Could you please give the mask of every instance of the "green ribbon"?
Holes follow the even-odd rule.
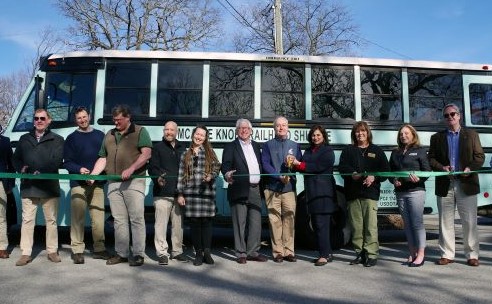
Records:
[[[100,175],[78,174],[65,174],[43,173],[38,174],[20,173],[8,173],[0,172],[0,178],[10,178],[33,179],[44,179],[67,180],[109,180],[120,181],[122,180],[120,175]],[[383,172],[370,172],[358,173],[363,176],[370,176],[404,178],[412,174],[416,175],[418,177],[432,177],[443,176],[464,175],[468,175],[472,173],[491,173],[492,170],[475,170],[477,171],[462,172],[464,171],[449,172],[441,171],[443,172],[427,171],[405,171]],[[254,175],[267,176],[293,176],[297,174],[306,175],[331,175],[350,176],[354,174],[350,173],[345,173],[321,174],[299,173],[291,172],[293,173],[257,174]],[[131,178],[158,178],[158,176],[132,175]],[[234,174],[233,177],[246,177],[254,174]],[[164,178],[177,178],[177,176],[170,176],[168,175]]]

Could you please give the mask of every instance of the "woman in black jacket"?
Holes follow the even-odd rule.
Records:
[[[407,261],[404,263],[411,267],[418,267],[424,265],[424,253],[426,242],[426,234],[423,219],[423,214],[425,199],[425,182],[428,178],[416,176],[412,171],[431,171],[430,165],[428,161],[426,150],[420,146],[419,137],[414,127],[408,124],[404,124],[399,130],[397,140],[398,148],[392,151],[390,159],[390,166],[392,171],[410,171],[408,177],[400,178],[392,178],[391,181],[394,184],[398,206],[404,222],[404,228],[408,243],[410,254]]]
[[[336,211],[337,207],[335,197],[335,182],[333,176],[333,167],[335,158],[333,150],[328,144],[327,134],[324,128],[319,125],[315,125],[311,129],[308,135],[308,140],[311,146],[304,153],[300,162],[293,155],[287,156],[287,164],[292,164],[296,171],[305,172],[304,181],[308,212],[311,216],[313,227],[316,233],[319,252],[319,257],[315,262],[315,266],[322,266],[333,260],[330,238],[330,226],[332,213]]]

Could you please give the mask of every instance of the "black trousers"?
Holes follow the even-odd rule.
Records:
[[[191,217],[190,220],[191,235],[193,246],[196,252],[200,251],[204,251],[206,249],[211,249],[212,237],[212,225],[213,217]]]
[[[330,234],[331,224],[331,218],[332,214],[324,213],[322,214],[311,214],[312,223],[316,235],[319,253],[319,256],[326,258],[334,251],[332,251]]]

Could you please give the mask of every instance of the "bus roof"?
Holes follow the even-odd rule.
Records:
[[[225,60],[282,62],[321,64],[352,65],[365,66],[397,67],[459,70],[482,71],[492,70],[492,64],[483,64],[433,61],[388,59],[380,58],[346,57],[324,56],[287,55],[267,54],[228,53],[210,52],[188,52],[137,50],[101,50],[89,51],[76,51],[50,55],[47,59],[58,59],[72,57],[128,58],[145,59],[176,59],[199,60]]]

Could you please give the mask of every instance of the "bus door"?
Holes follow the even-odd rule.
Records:
[[[488,76],[484,75],[463,75],[464,109],[464,117],[465,125],[471,127],[479,133],[480,139],[485,155],[485,161],[481,170],[487,170],[491,168],[490,164],[492,157],[492,75]],[[479,174],[480,180],[480,192],[477,196],[478,202],[478,214],[491,216],[492,212],[492,174],[489,172],[482,172]]]
[[[464,75],[463,78],[464,106],[464,117],[466,125],[481,127],[488,126],[489,128],[492,124],[492,76],[470,75]]]

